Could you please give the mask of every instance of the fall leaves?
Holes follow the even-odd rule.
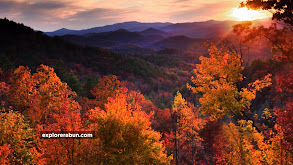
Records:
[[[229,116],[238,115],[245,110],[249,108],[251,101],[255,98],[256,92],[261,90],[261,89],[271,85],[270,74],[266,76],[263,80],[257,80],[253,83],[249,84],[247,88],[240,88],[238,83],[242,81],[244,77],[241,73],[243,69],[242,65],[242,60],[240,56],[234,52],[229,51],[223,47],[220,49],[218,49],[212,44],[209,50],[210,57],[200,57],[201,63],[196,65],[196,69],[193,70],[196,76],[191,78],[191,82],[196,86],[194,87],[187,83],[187,87],[195,93],[201,93],[202,97],[199,99],[200,105],[200,111],[204,112],[210,115],[212,119],[216,119],[220,118],[225,115]]]
[[[105,106],[105,110],[98,110],[100,109],[91,110],[89,116],[92,122],[98,123],[94,127],[101,142],[101,159],[96,161],[97,164],[127,164],[130,162],[134,162],[138,164],[166,164],[170,161],[171,157],[167,158],[167,156],[163,153],[164,149],[161,142],[159,142],[161,137],[160,133],[152,130],[148,115],[138,107],[134,108],[127,103],[127,96],[124,94],[119,94],[112,98],[108,99],[109,101]]]
[[[248,82],[243,72],[242,57],[234,51],[225,47],[216,48],[212,43],[209,47],[209,57],[200,57],[201,63],[196,65],[191,81],[187,86],[199,99],[194,102],[178,90],[170,104],[171,106],[160,109],[144,96],[141,92],[129,87],[131,83],[119,80],[116,75],[103,76],[91,90],[92,97],[86,97],[78,96],[66,83],[61,81],[51,67],[40,65],[33,73],[28,67],[20,66],[11,74],[0,72],[1,121],[0,126],[0,156],[2,164],[142,164],[207,164],[211,163],[224,164],[290,164],[292,160],[292,98],[292,71],[280,76],[265,75],[261,78]],[[255,113],[251,107],[259,92],[273,84],[284,102],[273,109],[264,109],[262,114]],[[89,139],[41,139],[39,134],[44,131],[94,131],[97,138]]]
[[[160,140],[161,134],[152,129],[150,120],[151,114],[148,114],[141,109],[147,103],[141,94],[129,90],[114,76],[107,76],[101,79],[97,86],[91,91],[95,98],[88,103],[94,105],[94,108],[88,110],[82,114],[81,107],[78,102],[76,93],[69,88],[66,83],[60,81],[54,72],[53,68],[41,64],[33,75],[28,67],[21,66],[14,71],[11,81],[2,80],[1,85],[1,96],[2,108],[0,129],[1,133],[1,148],[0,152],[3,163],[24,164],[114,164],[118,164],[130,162],[135,162],[139,164],[168,164],[171,159],[164,152],[164,148]],[[44,131],[90,131],[95,131],[98,137],[94,139],[41,139],[39,135]],[[84,105],[88,104],[86,101]]]
[[[242,74],[243,69],[242,64],[242,57],[234,51],[225,47],[217,48],[211,44],[209,51],[209,57],[200,57],[201,63],[196,65],[194,70],[195,76],[191,78],[192,84],[187,84],[187,86],[192,92],[200,95],[199,102],[200,103],[199,110],[204,113],[208,114],[210,120],[222,120],[220,132],[215,135],[213,146],[214,161],[218,164],[292,164],[293,159],[292,146],[292,96],[292,82],[290,81],[292,76],[292,71],[285,75],[280,76],[276,76],[276,89],[283,94],[278,98],[289,99],[280,107],[275,109],[275,114],[264,108],[263,113],[265,121],[259,122],[260,118],[253,118],[250,107],[258,92],[272,84],[271,74],[268,74],[261,79],[258,79],[253,82],[243,82],[245,78]],[[286,41],[282,42],[274,40],[270,40],[273,35],[277,32],[283,32],[279,30],[273,25],[268,29],[264,29],[264,32],[270,33],[269,40],[271,46],[276,46],[280,53],[280,57],[290,61],[289,54],[284,51],[290,51],[290,44],[288,45]],[[251,29],[247,28],[248,37],[252,35]],[[275,53],[275,47],[271,50]],[[288,41],[291,42],[290,38]]]
[[[35,142],[33,138],[34,134],[34,131],[25,120],[24,116],[19,113],[20,112],[15,112],[11,110],[6,110],[2,107],[0,116],[1,120],[0,127],[0,145],[1,143],[0,152],[1,164],[10,164],[8,163],[17,164],[33,164],[36,155],[34,151],[35,150],[34,143]]]

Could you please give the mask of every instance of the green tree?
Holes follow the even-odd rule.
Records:
[[[83,93],[82,88],[82,84],[76,74],[72,71],[67,71],[63,64],[57,64],[54,68],[54,70],[56,74],[61,80],[62,82],[66,82],[70,88],[74,91],[79,95],[82,95]]]

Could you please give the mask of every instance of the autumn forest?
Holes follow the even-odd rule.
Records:
[[[175,165],[218,164],[244,165],[248,164],[281,165],[293,164],[293,39],[292,2],[285,0],[272,0],[266,1],[250,0],[239,4],[239,6],[255,10],[269,10],[273,13],[268,24],[256,23],[258,21],[221,22],[211,21],[195,25],[203,27],[197,29],[212,28],[213,33],[196,37],[178,34],[173,31],[164,30],[175,26],[179,29],[188,25],[164,24],[139,24],[139,27],[146,26],[146,30],[140,32],[122,29],[88,33],[65,30],[52,33],[46,33],[35,30],[25,25],[6,18],[0,20],[0,164],[63,164],[78,165],[103,164],[107,165],[146,164],[170,164]],[[94,137],[44,138],[43,133],[91,133]],[[229,28],[229,33],[219,29]],[[133,21],[125,26],[134,26]]]

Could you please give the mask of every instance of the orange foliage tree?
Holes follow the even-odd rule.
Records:
[[[28,67],[20,66],[15,70],[13,75],[11,84],[9,87],[8,95],[8,99],[15,109],[21,112],[24,112],[29,106],[31,104],[30,101],[31,94],[33,94],[34,90],[34,82],[31,77],[31,72]]]
[[[171,157],[166,156],[162,142],[159,141],[161,137],[160,133],[153,131],[151,127],[150,116],[143,111],[139,105],[133,106],[127,102],[127,97],[125,93],[121,93],[112,97],[108,98],[108,103],[105,104],[105,110],[101,110],[100,108],[96,108],[89,111],[89,116],[91,125],[96,131],[100,148],[100,152],[96,155],[92,155],[91,160],[99,164],[127,164],[131,162],[135,164],[169,164]]]
[[[61,81],[54,72],[53,68],[41,65],[33,75],[32,77],[35,82],[35,87],[36,91],[31,100],[32,104],[28,110],[28,114],[36,124],[36,128],[39,133],[44,131],[57,132],[68,131],[73,132],[82,130],[82,125],[80,117],[80,108],[79,104],[75,100],[77,94],[69,88],[66,83],[61,82]],[[76,156],[79,152],[80,147],[79,146],[78,139],[38,139],[38,148],[43,152],[40,160],[44,160],[52,164],[74,164],[78,161]]]
[[[109,97],[112,97],[118,94],[119,92],[123,91],[127,90],[126,89],[121,81],[119,81],[115,75],[109,75],[107,76],[103,76],[99,81],[97,85],[91,90],[90,91],[94,98],[92,99],[90,99],[86,97],[81,98],[80,101],[79,101],[82,106],[84,112],[86,112],[91,109],[94,109],[96,106],[102,109],[106,108],[104,106],[107,102]]]
[[[39,164],[49,163],[54,164],[72,164],[78,162],[76,155],[79,151],[80,148],[77,139],[40,139],[40,134],[44,131],[49,131],[53,132],[60,131],[82,131],[82,125],[80,117],[80,107],[76,99],[76,93],[71,90],[68,86],[59,79],[53,69],[44,65],[40,65],[35,74],[31,74],[30,70],[26,67],[21,66],[15,70],[12,79],[11,85],[7,86],[8,90],[8,99],[12,106],[24,114],[27,115],[38,136],[34,136],[37,143],[37,148],[40,153],[35,157],[35,161]]]
[[[103,109],[104,109],[104,106],[107,102],[109,97],[112,97],[118,94],[119,91],[123,88],[123,84],[119,81],[115,75],[108,75],[110,76],[105,76],[101,79],[100,79],[98,84],[91,90],[91,92],[97,102],[97,106],[98,106]]]

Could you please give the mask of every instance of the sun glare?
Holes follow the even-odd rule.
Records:
[[[253,20],[266,18],[270,17],[270,13],[263,11],[254,10],[250,9],[250,10],[245,7],[241,8],[237,8],[233,9],[231,16],[235,19],[239,21],[249,21]]]

